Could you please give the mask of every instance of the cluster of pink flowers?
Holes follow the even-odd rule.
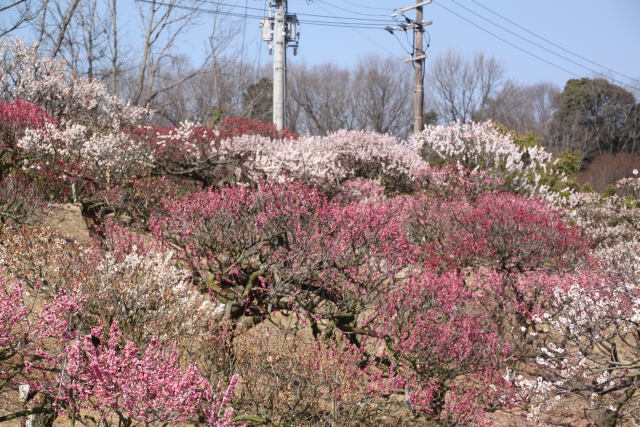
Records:
[[[221,389],[222,383],[215,389],[193,364],[183,370],[176,351],[154,339],[143,352],[130,341],[125,341],[115,321],[106,332],[104,326],[95,327],[88,335],[79,335],[74,326],[84,305],[61,293],[37,311],[28,304],[22,287],[18,282],[10,286],[4,274],[0,276],[0,390],[21,383],[29,383],[32,389],[44,394],[59,412],[78,418],[87,409],[97,411],[103,421],[116,416],[123,422],[186,422],[201,417],[211,426],[226,426],[232,424],[233,410],[229,405],[239,378],[233,375],[227,388]]]
[[[116,416],[125,422],[136,421],[146,423],[187,422],[202,416],[210,426],[225,426],[231,423],[233,409],[228,406],[239,376],[233,376],[228,387],[217,395],[207,379],[202,376],[193,364],[182,370],[176,351],[155,340],[142,352],[130,341],[124,341],[116,323],[112,323],[107,333],[102,326],[95,328],[88,334],[68,344],[65,354],[58,356],[58,364],[63,368],[50,387],[58,389],[55,403],[65,412],[74,411],[78,416],[83,409],[90,409],[98,412],[103,420]]]

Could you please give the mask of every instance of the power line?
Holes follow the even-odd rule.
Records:
[[[475,3],[481,7],[515,26],[539,39],[544,41],[557,48],[563,51],[592,64],[599,67],[611,72],[619,75],[626,78],[631,81],[636,83],[640,80],[619,72],[608,67],[591,60],[581,55],[563,47],[552,41],[536,33],[517,23],[484,5],[475,0],[471,0]]]
[[[340,22],[322,21],[317,21],[299,20],[299,22],[308,25],[322,26],[333,27],[345,28],[356,29],[382,30],[385,28],[381,25],[369,26],[364,26],[356,25],[344,24]],[[364,34],[363,37],[368,38]]]
[[[351,27],[352,29],[362,37],[368,40],[375,45],[393,55],[395,55],[395,53],[390,50],[377,42],[356,29],[356,27]],[[330,11],[323,7],[319,5],[319,7],[326,11],[337,19],[341,20],[343,19],[334,15]]]
[[[509,45],[533,57],[565,72],[575,77],[581,78],[581,76],[559,65],[545,59],[509,41],[474,22],[441,4],[438,2],[432,2],[442,8],[446,10],[467,22],[472,25],[496,38]]]
[[[342,11],[345,12],[358,15],[367,16],[372,16],[379,17],[384,15],[378,14],[373,14],[363,13],[358,11],[354,11],[331,3],[325,0],[314,0],[315,2],[329,6]]]
[[[549,53],[565,60],[573,64],[583,68],[595,74],[602,74],[602,73],[576,61],[566,56],[552,50],[513,31],[477,13],[471,9],[465,6],[456,0],[449,0],[476,16],[508,33],[517,37],[522,40],[527,42]],[[639,90],[631,85],[618,81],[615,79],[610,79],[615,83],[635,89]]]
[[[243,24],[242,39],[241,43],[240,64],[239,76],[238,87],[238,92],[240,92],[242,87],[242,83],[244,70],[244,52],[246,36],[247,16],[247,12],[248,0],[245,0],[245,10]]]
[[[261,64],[261,54],[263,49],[262,46],[263,42],[262,37],[259,37],[258,40],[257,64],[256,69],[256,80],[257,82],[259,80],[259,76]],[[268,0],[264,0],[263,15],[266,15]]]
[[[344,4],[345,3],[356,7],[363,7],[361,8],[372,9],[383,10],[388,11],[389,9],[387,8],[377,7],[360,4],[351,1],[343,0],[342,0]]]
[[[244,6],[233,4],[224,3],[211,0],[202,0],[204,3],[234,8],[239,8],[263,11],[263,9],[252,7]],[[388,23],[392,22],[390,16],[385,19],[377,19],[363,18],[354,16],[352,17],[342,17],[345,19],[352,20],[360,22],[361,21],[373,22]],[[305,13],[296,13],[296,15],[301,16],[307,16],[315,18],[331,18],[334,16],[325,15],[321,15]],[[384,16],[382,15],[369,15],[372,16]]]
[[[141,3],[155,4],[162,6],[166,6],[180,9],[213,14],[249,19],[261,20],[265,16],[259,15],[252,15],[241,13],[228,12],[224,11],[209,9],[179,5],[149,0],[134,0]],[[360,24],[356,22],[351,23],[342,18],[331,15],[340,21],[301,20],[298,22],[310,25],[334,27],[357,29],[379,30],[385,28],[381,25],[364,23]]]
[[[236,13],[223,11],[190,6],[180,5],[149,0],[134,0],[137,2],[142,3],[153,4],[163,6],[171,7],[179,9],[207,13],[216,14],[224,16],[230,16],[244,18],[245,16],[249,19],[262,19],[262,16],[252,15],[246,15],[242,13]]]

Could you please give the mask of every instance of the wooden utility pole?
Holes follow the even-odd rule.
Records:
[[[396,30],[406,31],[410,29],[414,29],[415,39],[413,57],[404,61],[407,62],[413,62],[415,73],[414,100],[414,133],[420,133],[424,128],[424,79],[425,61],[426,57],[424,49],[424,26],[432,24],[423,20],[423,6],[431,3],[431,0],[425,1],[421,1],[417,0],[416,4],[399,10],[403,17],[405,12],[414,9],[416,10],[416,17],[414,21],[405,16],[406,22],[395,28],[387,27],[386,30],[392,32]]]
[[[424,34],[423,21],[423,5],[416,6],[415,35],[415,41],[416,39],[414,57],[416,58],[415,63],[414,116],[414,133],[422,132],[424,128],[424,75],[425,53],[423,47]]]

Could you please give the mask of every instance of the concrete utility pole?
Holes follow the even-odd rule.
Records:
[[[273,71],[273,122],[279,131],[286,126],[286,78],[287,66],[286,51],[287,47],[293,47],[295,56],[297,53],[299,34],[297,30],[298,19],[296,15],[289,15],[287,12],[287,0],[274,0],[270,5],[275,8],[275,17],[270,11],[270,16],[261,21],[263,41],[271,42],[269,49],[274,56]]]
[[[431,3],[431,0],[425,1],[421,1],[417,0],[416,4],[399,10],[400,14],[406,19],[406,23],[402,23],[397,27],[387,27],[386,30],[392,33],[396,30],[405,31],[413,29],[415,33],[415,43],[413,53],[413,57],[405,60],[405,62],[413,62],[415,73],[414,100],[414,133],[420,133],[424,128],[424,79],[425,61],[426,57],[424,49],[424,26],[431,25],[431,22],[423,21],[423,6]],[[416,9],[416,19],[412,20],[406,17],[403,13],[413,9]],[[397,17],[397,14],[392,15]]]
[[[287,4],[287,0],[275,0],[276,6],[274,44],[274,54],[273,99],[273,121],[279,131],[285,127],[286,120],[285,116],[286,112],[285,106],[286,90],[286,31],[285,27],[286,23]]]

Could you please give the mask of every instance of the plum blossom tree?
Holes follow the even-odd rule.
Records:
[[[174,200],[167,200],[164,213],[154,217],[150,223],[156,237],[179,249],[179,259],[203,287],[207,287],[225,308],[225,316],[232,321],[257,324],[279,312],[291,312],[308,322],[315,337],[322,340],[338,338],[361,351],[361,372],[369,377],[367,389],[374,395],[404,394],[412,408],[432,420],[481,421],[485,410],[496,405],[508,405],[512,390],[503,378],[504,368],[527,358],[532,348],[522,341],[523,333],[535,327],[535,319],[547,308],[558,291],[564,289],[563,275],[574,270],[588,254],[589,242],[563,219],[562,212],[542,201],[500,192],[477,195],[473,191],[363,200],[342,204],[323,195],[318,189],[299,184],[285,183],[202,191]],[[460,376],[477,385],[467,388],[458,386]]]
[[[208,380],[202,376],[194,365],[181,369],[177,352],[153,340],[145,350],[141,351],[130,341],[125,341],[115,321],[107,332],[103,326],[92,329],[91,333],[70,343],[65,354],[58,358],[58,363],[62,368],[59,375],[50,385],[56,407],[75,418],[81,417],[81,410],[88,409],[99,412],[102,424],[116,416],[119,424],[130,425],[134,422],[151,423],[184,422],[201,419],[211,426],[226,426],[232,424],[233,408],[224,408],[230,401],[239,376],[232,377],[229,386],[216,395]]]
[[[217,391],[193,364],[183,370],[177,351],[154,338],[144,351],[124,338],[116,322],[112,323],[107,333],[104,325],[99,325],[86,335],[79,334],[74,326],[83,309],[82,304],[62,293],[36,311],[28,301],[19,281],[11,285],[4,274],[0,278],[0,388],[3,392],[19,383],[26,384],[44,396],[41,405],[30,410],[0,416],[0,421],[7,421],[16,417],[42,412],[67,413],[74,419],[84,418],[82,411],[90,409],[100,413],[100,422],[108,425],[114,416],[127,426],[134,422],[184,422],[190,420],[200,420],[208,425],[229,426],[234,410],[228,406],[238,379],[237,375],[232,377],[227,388]]]
[[[559,196],[549,188],[549,182],[552,178],[565,183],[569,178],[555,167],[551,154],[536,144],[517,144],[512,134],[501,130],[491,122],[454,123],[444,126],[429,126],[421,133],[410,138],[411,146],[421,147],[428,159],[437,164],[455,163],[469,170],[481,170],[503,179],[509,191],[541,196],[555,200]]]
[[[19,99],[38,105],[52,117],[63,125],[70,122],[100,129],[124,129],[143,123],[149,113],[146,109],[131,106],[115,97],[107,94],[106,88],[101,82],[72,75],[63,61],[39,55],[35,45],[30,46],[18,38],[0,42],[0,96],[5,99]]]

